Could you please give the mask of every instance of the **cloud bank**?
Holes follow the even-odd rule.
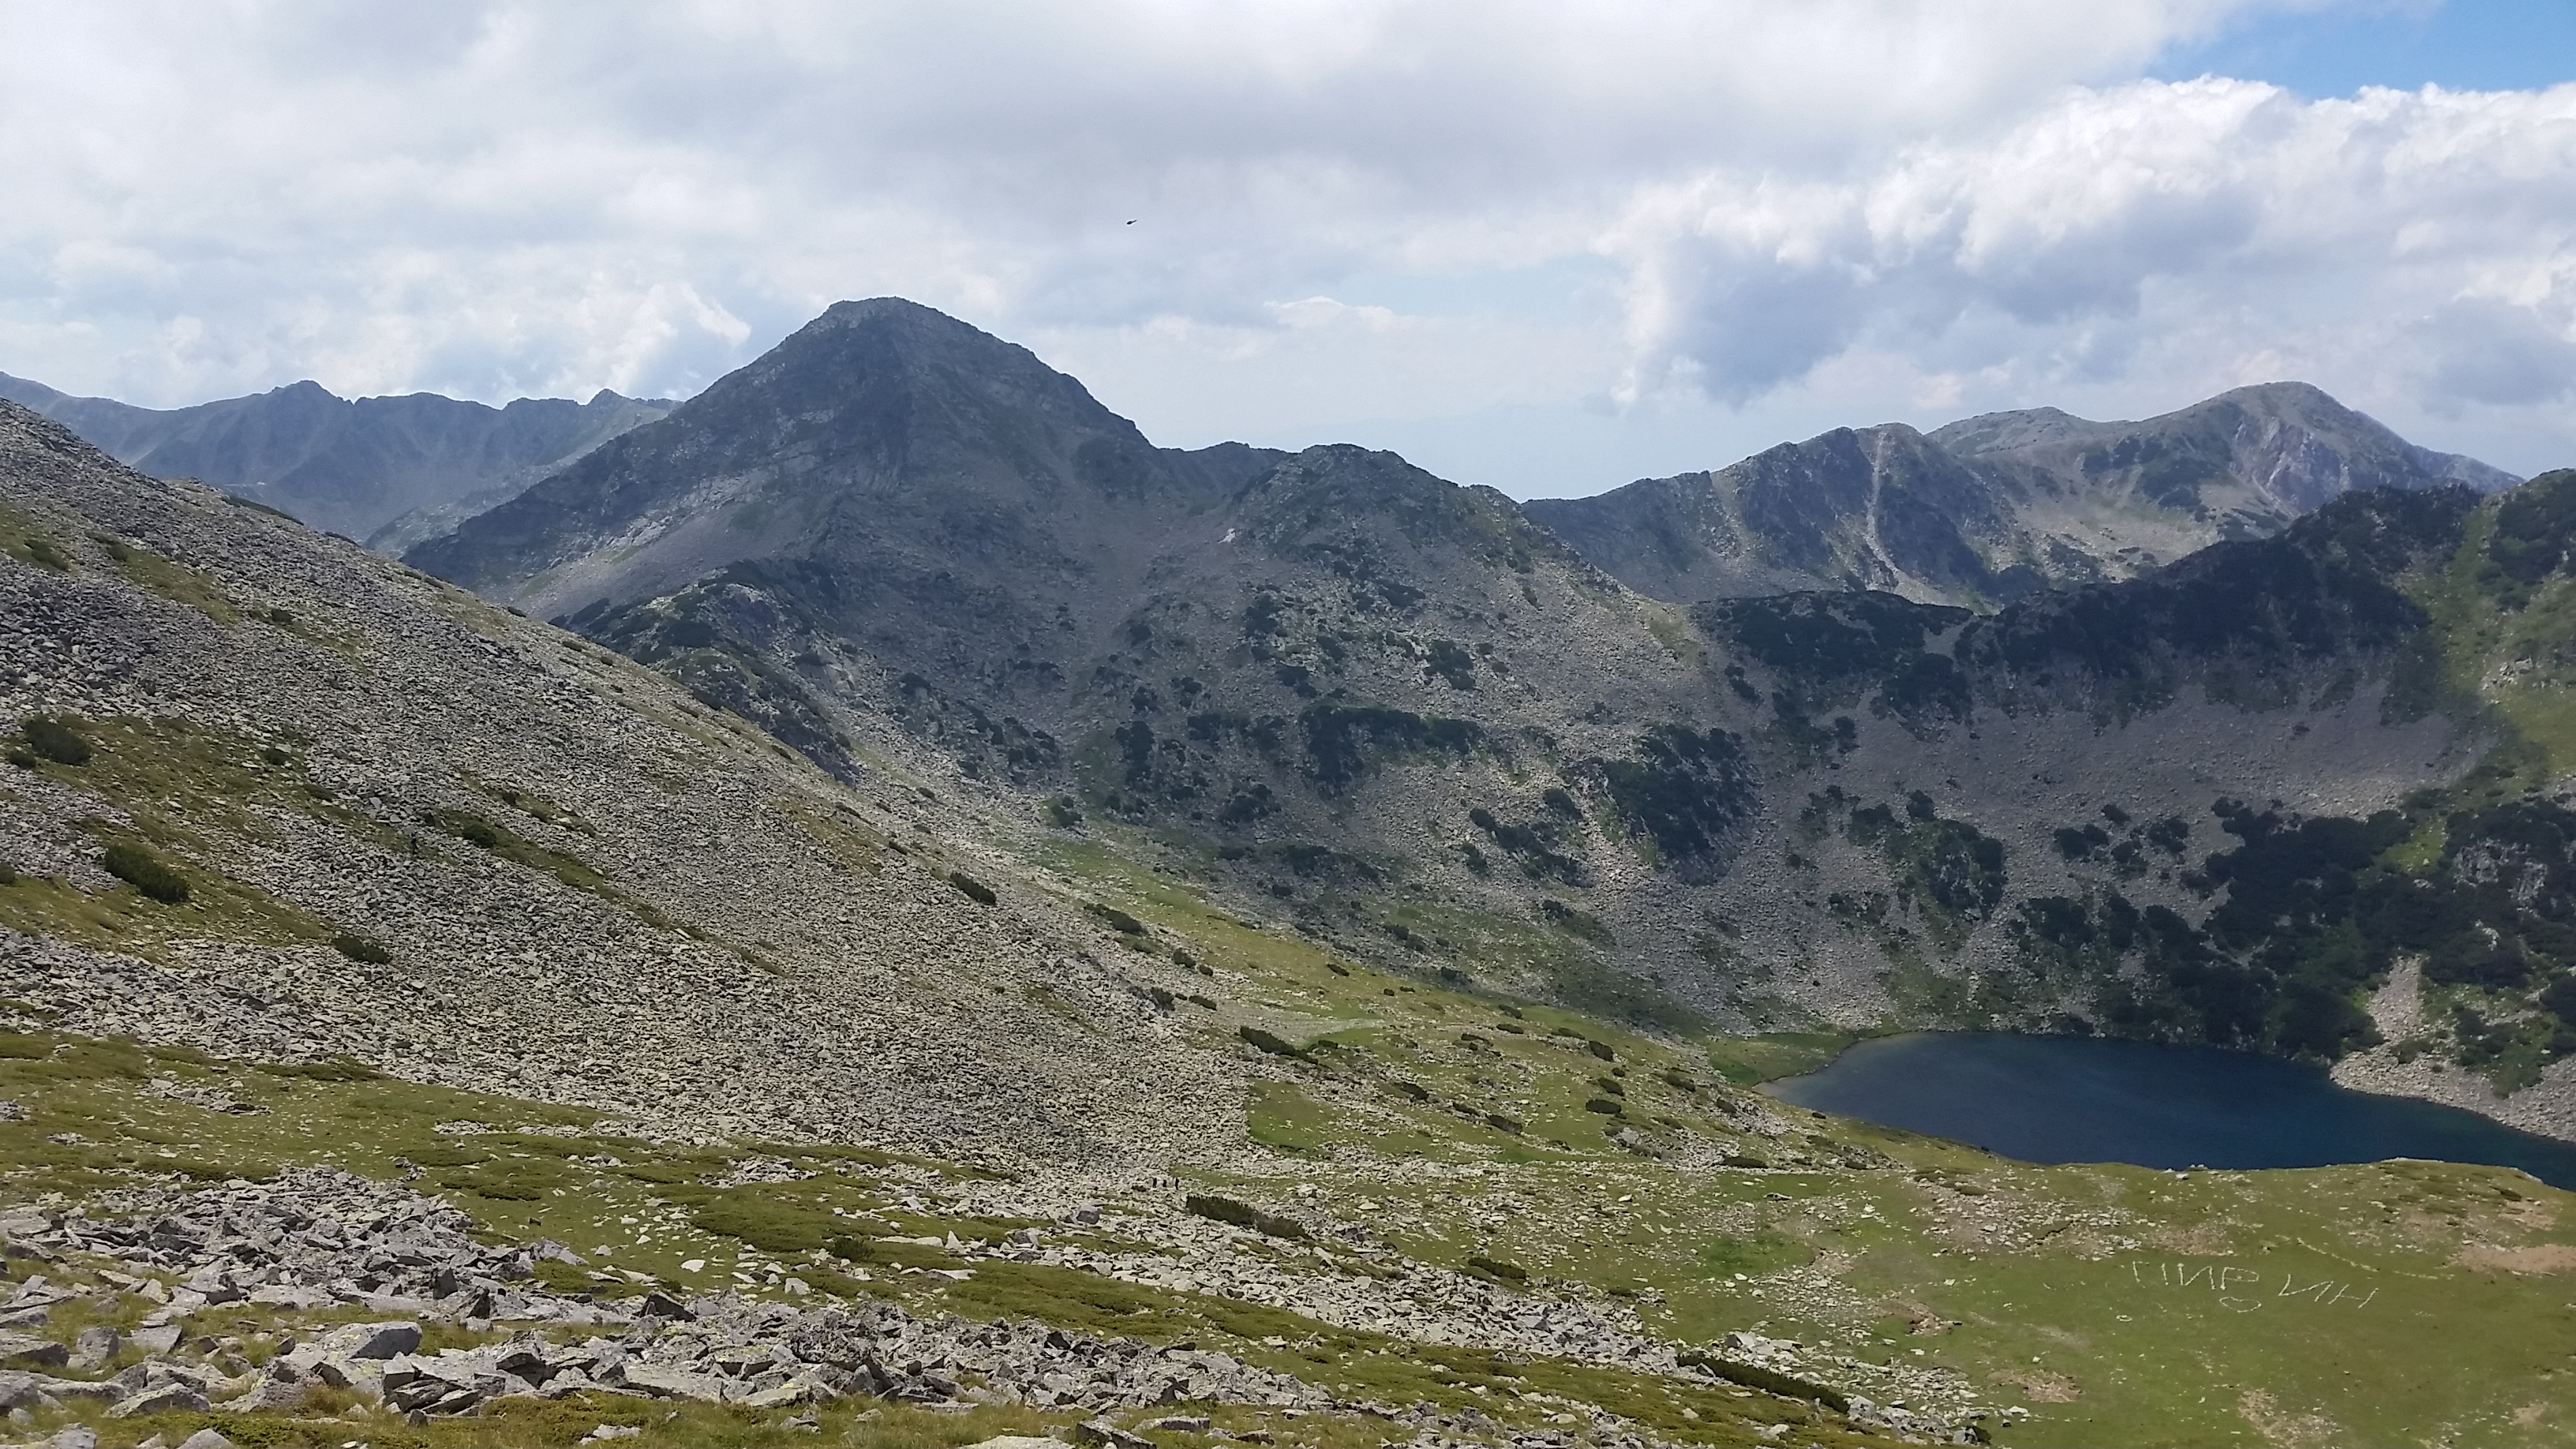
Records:
[[[2157,411],[2241,382],[2302,376],[2430,442],[2526,471],[2576,458],[2576,89],[2302,98],[2250,80],[2136,81],[2157,56],[2261,8],[2247,0],[1988,0],[1582,6],[1387,0],[901,5],[199,3],[108,7],[0,1],[0,370],[164,406],[315,376],[343,394],[428,389],[470,396],[691,393],[841,296],[904,293],[1036,346],[1168,442],[1413,439],[1429,464],[1530,493],[1608,486],[1637,470],[1709,466],[1812,426],[2050,403],[2107,416]],[[1619,440],[1585,476],[1572,440]]]

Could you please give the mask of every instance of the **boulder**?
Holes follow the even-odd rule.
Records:
[[[207,1410],[211,1406],[205,1395],[192,1385],[175,1380],[143,1390],[124,1399],[108,1411],[109,1417],[119,1419],[164,1412],[195,1412]]]
[[[80,1330],[72,1346],[69,1361],[73,1368],[83,1371],[91,1371],[104,1366],[120,1351],[124,1340],[115,1328],[101,1324]]]
[[[325,1354],[357,1359],[385,1360],[417,1351],[423,1334],[418,1323],[404,1320],[343,1325],[320,1335],[313,1344]]]
[[[70,1351],[61,1343],[12,1330],[0,1329],[0,1364],[11,1367],[52,1369],[66,1366]]]
[[[697,1399],[712,1401],[723,1399],[725,1381],[716,1375],[700,1373],[631,1360],[625,1366],[624,1383],[626,1387],[665,1397]]]
[[[1118,1427],[1104,1419],[1091,1419],[1075,1424],[1070,1431],[1074,1444],[1097,1449],[1155,1449],[1153,1441]]]

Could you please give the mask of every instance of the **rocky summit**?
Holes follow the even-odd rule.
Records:
[[[2086,1034],[2262,1053],[2576,1139],[2576,799],[2567,792],[2576,472],[2514,480],[2410,445],[2305,387],[2257,387],[2134,425],[2041,412],[1835,434],[1672,485],[1526,507],[1360,447],[1162,449],[1033,354],[906,301],[847,302],[667,415],[569,446],[543,478],[392,559],[200,480],[151,476],[23,406],[0,415],[0,1440],[59,1446],[612,1444],[1540,1446],[2562,1442],[2576,1198],[2508,1168],[2401,1160],[2269,1172],[2030,1162],[1793,1106],[1760,1090],[1873,1033],[1918,1026]]]

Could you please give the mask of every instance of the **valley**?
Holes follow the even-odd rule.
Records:
[[[1998,600],[1858,591],[1658,598],[1509,500],[1356,448],[1162,450],[1027,353],[907,303],[844,304],[769,357],[395,562],[199,484],[146,478],[23,409],[0,404],[0,672],[12,739],[0,790],[0,1391],[17,1441],[88,1430],[113,1449],[215,1429],[237,1444],[969,1444],[1018,1433],[1113,1445],[1602,1445],[2558,1443],[2567,1434],[2576,1199],[2504,1168],[2404,1161],[2258,1173],[2030,1163],[1786,1105],[1755,1090],[1867,1033],[1910,1024],[2103,1034],[2260,1050],[2576,1137],[2576,961],[2560,683],[2576,474],[2489,495],[2445,481],[2330,497],[2166,567]]]

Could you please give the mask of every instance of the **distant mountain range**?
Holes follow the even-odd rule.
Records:
[[[2330,499],[2357,488],[2416,490],[2456,482],[2490,493],[2520,480],[2478,460],[2419,448],[2305,383],[2249,386],[2143,422],[2092,422],[2052,409],[1981,415],[1924,434],[1902,424],[1836,430],[1799,444],[1785,444],[1721,470],[1643,481],[1589,498],[1530,502],[1527,512],[1639,593],[1682,603],[1815,589],[1881,589],[1915,599],[1991,607],[2048,587],[2132,576],[2217,541],[2269,536]]]
[[[38,383],[0,373],[0,396],[63,424],[123,463],[159,477],[191,477],[392,553],[445,531],[606,440],[671,410],[670,401],[629,399],[604,389],[585,404],[561,399],[520,399],[501,408],[429,394],[347,400],[308,380],[260,394],[170,410],[140,408],[107,399],[70,396]]]
[[[2419,489],[2452,482],[2490,493],[2520,480],[2473,458],[2420,448],[2305,383],[2251,386],[2142,422],[2091,422],[2050,408],[1975,416],[1925,434],[1901,423],[1832,431],[1713,471],[1646,480],[1586,498],[1531,500],[1520,509],[1636,592],[1678,603],[1816,589],[1879,589],[1920,601],[1990,608],[2044,588],[2129,577],[2217,541],[2269,536],[2334,496],[2359,488]],[[587,403],[523,398],[499,409],[427,394],[343,401],[311,382],[169,412],[74,396],[0,373],[0,395],[63,423],[123,462],[159,476],[192,476],[396,555],[448,532],[630,429],[666,416],[677,404],[600,392]],[[1232,479],[1287,455],[1233,444],[1167,460],[1180,473]],[[665,545],[693,558],[732,552],[734,544]],[[1122,419],[1119,448],[1156,451]]]

